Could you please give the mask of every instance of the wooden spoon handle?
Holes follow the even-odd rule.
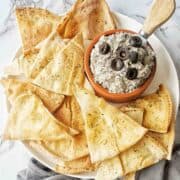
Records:
[[[147,18],[146,18],[142,29],[145,35],[146,34],[148,36],[150,35],[159,27],[171,17],[175,10],[176,4],[175,5],[175,0],[154,0],[152,6],[148,15]]]

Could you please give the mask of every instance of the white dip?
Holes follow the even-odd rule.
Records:
[[[130,42],[130,38],[134,35],[127,33],[117,33],[110,35],[101,37],[92,50],[90,58],[90,67],[95,80],[99,84],[110,92],[113,93],[127,93],[132,91],[140,86],[144,83],[151,73],[152,69],[155,64],[155,55],[153,51],[147,44],[142,41],[142,45],[139,47],[133,46]],[[122,60],[123,66],[120,70],[114,70],[112,67],[112,63],[113,59],[117,59],[117,51],[118,47],[124,47],[129,50],[127,52],[128,56],[126,60]],[[137,70],[137,74],[135,78],[127,78],[127,72],[130,68],[134,68]],[[132,62],[129,55],[133,51],[137,52],[138,55],[137,62],[133,63]],[[108,44],[110,48],[107,54],[101,53],[101,48],[103,43]]]

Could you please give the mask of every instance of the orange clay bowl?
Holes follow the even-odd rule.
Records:
[[[94,46],[98,41],[101,36],[106,35],[110,35],[119,32],[125,32],[133,34],[137,34],[138,33],[129,30],[123,29],[114,29],[116,30],[112,30],[104,32],[100,34],[92,40],[91,44],[88,47],[85,54],[84,63],[84,69],[88,79],[90,83],[94,89],[97,95],[100,96],[109,101],[119,103],[123,102],[127,102],[135,99],[141,95],[148,87],[153,79],[156,71],[156,61],[155,59],[155,64],[153,69],[150,75],[142,85],[131,92],[129,93],[111,93],[106,89],[104,88],[99,84],[94,81],[94,78],[90,68],[90,58],[91,52]],[[151,48],[150,44],[148,44]]]

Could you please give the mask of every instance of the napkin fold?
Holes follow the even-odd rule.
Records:
[[[153,166],[150,167],[142,170],[137,173],[136,174],[136,180],[180,180],[180,144],[176,144],[173,151],[172,159],[171,161],[163,160]],[[17,180],[79,180],[79,178],[75,178],[59,174],[56,173],[51,170],[43,165],[38,161],[33,158],[31,158],[27,168],[19,172],[17,176]]]

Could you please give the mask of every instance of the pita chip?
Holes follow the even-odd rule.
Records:
[[[113,106],[108,104],[102,99],[97,97],[90,92],[84,89],[79,89],[74,93],[80,106],[85,124],[85,129],[89,151],[90,151],[91,161],[94,162],[102,161],[106,159],[109,159],[133,145],[143,137],[147,130],[134,121],[130,117],[123,113],[118,109]]]
[[[39,52],[39,49],[35,49],[34,47],[34,49],[30,51],[26,54],[22,54],[18,57],[15,59],[15,63],[16,63],[20,72],[28,78],[30,77],[30,73],[31,73],[32,66],[35,60],[36,59]]]
[[[6,94],[8,98],[8,99],[12,105],[17,97],[22,94],[28,91],[29,91],[37,95],[41,99],[43,103],[47,108],[50,112],[54,112],[63,102],[64,98],[64,95],[57,94],[46,90],[28,82],[16,79],[17,78],[10,77],[12,78],[5,78],[0,80],[5,89]]]
[[[172,153],[175,137],[175,118],[173,117],[171,121],[171,123],[169,129],[167,133],[158,133],[150,131],[148,133],[150,136],[154,138],[162,144],[165,149],[166,149],[168,153],[166,159],[171,160]]]
[[[48,64],[37,76],[32,82],[48,90],[61,94],[68,95],[72,95],[75,85],[79,86],[83,86],[84,81],[83,64],[83,60],[84,52],[82,35],[78,34],[75,38],[70,41],[56,57],[51,61]]]
[[[118,148],[116,144],[116,140],[112,129],[108,125],[105,121],[104,115],[101,113],[98,107],[98,99],[95,98],[95,95],[91,95],[88,91],[84,90],[80,90],[78,89],[75,94],[76,97],[79,104],[81,108],[82,113],[85,126],[85,131],[87,139],[87,142],[90,153],[91,160],[93,163],[96,162],[105,160],[105,159],[113,157],[119,153],[119,152]]]
[[[160,85],[159,90],[155,93],[148,95],[140,99],[137,100],[132,104],[136,106],[134,107],[144,108],[145,112],[144,115],[143,126],[147,128],[152,131],[161,133],[165,133],[167,132],[171,121],[172,115],[172,102],[171,97],[167,89],[162,85]]]
[[[64,167],[58,164],[56,165],[55,170],[56,172],[61,173],[70,174],[68,173],[75,174],[87,172],[91,172],[95,170],[96,170],[97,165],[92,163],[89,156],[84,156],[84,157],[77,159],[71,161],[65,162],[65,166]]]
[[[163,159],[166,157],[167,153],[163,146],[157,141],[153,138],[147,135],[146,134],[142,140],[141,140],[136,144],[127,150],[121,153],[120,156],[120,157],[124,171],[124,173],[125,175],[147,167],[154,164]]]
[[[15,140],[47,140],[51,141],[54,140],[58,140],[66,138],[67,136],[74,135],[78,134],[78,132],[66,126],[62,123],[60,122],[53,116],[51,114],[45,107],[42,102],[36,95],[29,93],[27,94],[23,94],[17,97],[14,102],[10,112],[9,115],[7,124],[3,135],[4,139]]]
[[[117,178],[122,176],[123,174],[123,170],[119,156],[116,156],[111,159],[108,159],[102,162],[98,168],[97,173],[95,179],[96,180],[113,180]]]
[[[119,156],[116,156],[111,159],[106,160],[100,163],[100,165],[97,170],[96,180],[97,179],[102,179],[113,180],[117,178],[122,176],[123,174],[123,169],[120,160]],[[125,106],[121,106],[123,107],[120,107],[120,110],[126,114],[140,124],[142,124],[143,118],[143,112],[144,110],[140,108],[134,108]],[[135,180],[135,173],[131,173],[123,177],[123,180]]]
[[[62,37],[65,38],[71,38],[75,36],[78,32],[82,32],[83,34],[83,38],[92,40],[98,34],[108,30],[115,29],[115,24],[107,3],[103,0],[99,1],[100,0],[77,0],[70,12],[64,17],[62,21],[59,25],[57,30]]]
[[[142,124],[143,120],[144,109],[140,108],[136,108],[123,106],[123,107],[120,108],[120,110],[129,116],[133,119],[140,124]],[[127,174],[126,176],[123,176],[123,180],[135,180],[136,173],[129,173],[131,174]]]
[[[136,178],[136,173],[129,173],[131,174],[127,174],[127,175],[123,177],[123,180],[135,180]]]
[[[63,139],[56,141],[43,141],[42,140],[41,145],[45,148],[50,152],[56,155],[61,157],[63,161],[69,161],[83,157],[89,154],[88,148],[87,145],[86,137],[84,133],[82,133],[76,136],[71,137],[69,136]]]
[[[24,52],[26,52],[34,48],[37,44],[45,39],[57,26],[60,23],[61,19],[62,18],[46,10],[38,8],[33,8],[27,7],[29,8],[20,8],[16,9],[16,17],[20,33],[22,41],[22,44]]]
[[[31,67],[29,76],[32,78],[35,78],[46,65],[55,58],[56,58],[57,55],[61,50],[66,45],[68,41],[67,40],[63,40],[57,33],[56,31],[53,31],[43,42],[41,45],[41,47],[38,54]]]
[[[84,122],[82,116],[81,110],[79,105],[75,97],[73,96],[66,96],[64,102],[63,100],[63,104],[58,108],[54,114],[55,117],[62,122],[68,126],[78,130],[78,131],[83,132],[84,132]]]
[[[61,106],[55,111],[53,115],[60,121],[70,127],[74,126],[73,125],[72,120],[73,122],[72,118],[72,114],[73,112],[71,110],[71,96],[65,96],[65,98]]]
[[[81,132],[79,135],[72,137],[68,137],[64,139],[57,141],[44,141],[40,144],[45,148],[49,150],[52,153],[62,157],[64,161],[68,161],[76,159],[84,156],[89,154],[88,148],[87,146],[87,142],[84,130],[84,123],[82,117],[81,111],[79,105],[74,96],[66,96],[64,102],[54,114],[54,115],[59,121],[68,126]]]
[[[105,100],[100,99],[99,102],[99,108],[101,112],[102,113],[103,113],[106,118],[106,121],[111,128],[113,129],[116,139],[117,144],[119,149],[119,152],[125,151],[127,149],[138,142],[139,140],[143,138],[143,137],[147,131],[147,129],[146,129],[140,125],[129,116],[122,112],[117,108],[111,105],[104,101]]]
[[[52,163],[56,165],[55,166],[53,170],[59,173],[68,174],[75,174],[79,173],[88,172],[95,170],[97,165],[91,163],[89,155],[70,161],[63,161],[60,155],[56,155],[47,150],[42,144],[37,141],[26,141],[27,144],[37,152],[43,155],[51,161],[49,162],[54,162]]]
[[[141,125],[142,125],[144,112],[144,109],[140,108],[129,107],[123,106],[119,108],[121,109],[120,110],[124,113],[130,117],[134,120]]]

